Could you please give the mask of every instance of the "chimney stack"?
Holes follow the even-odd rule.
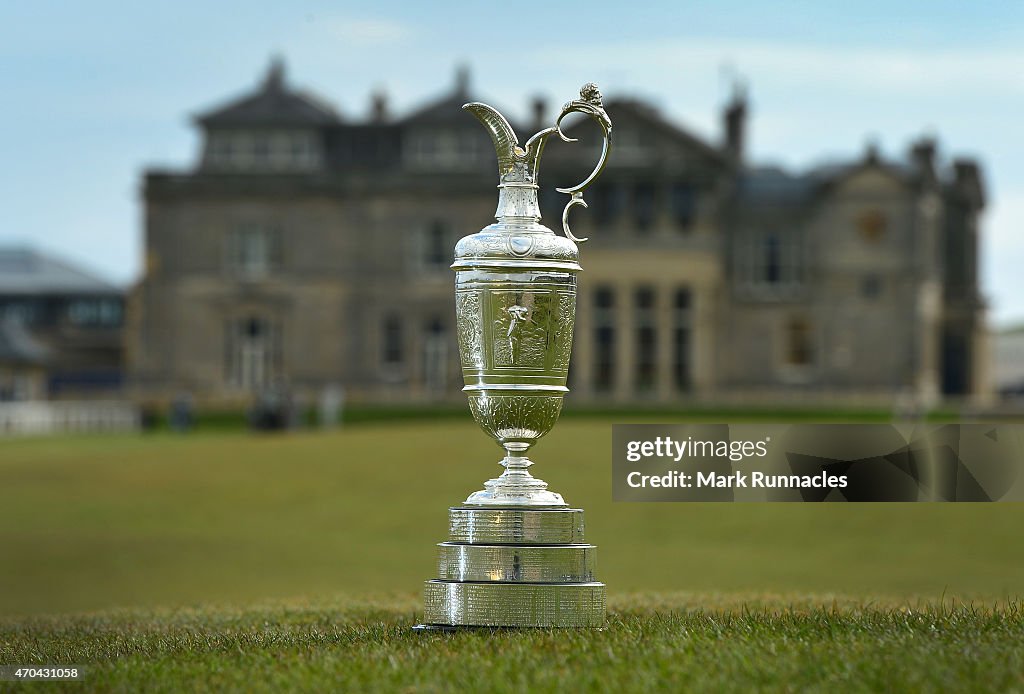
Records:
[[[388,105],[388,101],[386,93],[382,90],[376,90],[371,97],[371,121],[375,124],[381,124],[385,123],[389,120]]]
[[[285,78],[285,67],[283,58],[276,54],[272,59],[265,78],[263,87],[264,91],[277,93],[283,91]]]
[[[547,100],[542,96],[537,95],[531,100],[531,106],[533,118],[533,129],[537,131],[545,127],[545,121],[547,114]]]
[[[969,199],[973,206],[978,209],[984,208],[986,201],[985,188],[979,165],[975,160],[967,158],[958,158],[953,161],[954,181],[954,186],[960,193]]]
[[[724,112],[723,116],[725,135],[724,149],[734,163],[738,164],[742,163],[744,155],[747,106],[746,86],[738,80],[734,84],[732,97]]]
[[[468,97],[469,89],[470,75],[469,66],[462,64],[456,68],[456,82],[455,86],[456,92],[460,97],[464,98]]]
[[[914,142],[911,148],[910,157],[911,161],[918,172],[926,181],[933,182],[937,180],[936,161],[937,144],[935,138],[930,136],[925,136]]]

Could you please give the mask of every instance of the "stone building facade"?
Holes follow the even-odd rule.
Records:
[[[704,142],[636,100],[606,100],[617,136],[608,167],[588,198],[590,209],[573,213],[574,230],[594,240],[583,247],[570,398],[587,402],[760,401],[801,398],[883,402],[907,393],[923,399],[980,397],[988,393],[983,359],[984,307],[977,279],[978,220],[985,203],[979,165],[966,159],[946,164],[929,138],[915,143],[904,161],[887,161],[871,148],[856,160],[799,173],[757,166],[745,158],[746,102],[740,94],[724,110],[721,143]],[[408,402],[459,397],[460,373],[454,333],[452,250],[457,239],[490,223],[497,199],[494,149],[482,127],[459,107],[472,99],[464,71],[450,92],[408,116],[392,118],[384,96],[375,96],[367,119],[345,119],[323,100],[290,87],[278,62],[254,92],[198,118],[203,150],[192,171],[148,170],[144,183],[146,268],[129,304],[129,373],[139,396],[165,397],[185,390],[204,400],[236,401],[275,386],[310,395],[337,384],[354,400]],[[548,146],[541,170],[541,205],[549,225],[556,228],[564,198],[552,189],[580,178],[596,160],[598,138],[579,123],[583,144]],[[531,123],[513,124],[522,139],[547,124],[544,103],[534,103]]]

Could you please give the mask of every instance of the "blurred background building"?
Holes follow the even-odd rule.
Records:
[[[898,394],[925,402],[986,396],[985,306],[978,287],[978,224],[986,200],[981,172],[974,161],[941,157],[936,141],[922,137],[899,162],[885,159],[870,145],[855,159],[796,173],[759,165],[746,159],[747,97],[738,89],[722,114],[720,141],[706,143],[638,100],[605,99],[617,136],[608,168],[588,199],[591,209],[572,213],[576,234],[594,238],[584,249],[570,387],[576,401],[665,402],[686,398],[708,401],[770,402],[798,398],[888,403]],[[149,170],[144,179],[146,268],[128,303],[127,368],[135,396],[162,400],[187,391],[203,402],[237,402],[274,388],[313,395],[334,383],[355,400],[408,402],[461,397],[450,261],[456,240],[490,223],[496,203],[496,158],[485,130],[459,107],[474,98],[464,69],[448,92],[411,114],[395,117],[384,94],[375,95],[364,119],[343,118],[326,100],[293,88],[276,61],[254,91],[196,118],[203,140],[196,166],[188,171]],[[596,158],[597,137],[586,144],[547,147],[540,184],[545,221],[556,227],[564,197],[552,189],[584,176]],[[513,124],[522,139],[550,123],[555,111],[537,99],[528,122]]]
[[[123,382],[123,333],[124,291],[84,270],[47,255],[22,247],[0,247],[0,401],[109,397],[120,393]]]

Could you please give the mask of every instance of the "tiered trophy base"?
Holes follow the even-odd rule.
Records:
[[[581,509],[510,507],[505,508],[464,506],[451,508],[449,541],[439,544],[438,578],[426,581],[424,621],[417,629],[446,629],[466,627],[602,627],[605,620],[605,585],[594,580],[595,546],[583,542],[583,513]]]

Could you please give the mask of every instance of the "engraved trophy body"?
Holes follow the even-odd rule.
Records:
[[[593,580],[594,546],[583,543],[582,510],[568,508],[562,497],[529,472],[528,448],[552,429],[561,411],[571,355],[580,241],[569,229],[568,214],[574,205],[586,206],[582,193],[603,170],[609,153],[612,127],[595,84],[583,86],[579,99],[566,103],[554,125],[535,134],[522,146],[504,117],[486,104],[472,103],[464,105],[490,132],[499,164],[499,197],[495,223],[460,240],[455,249],[457,333],[466,393],[474,420],[504,449],[503,473],[469,496],[463,506],[450,509],[450,540],[440,545],[439,578],[425,583],[425,629],[465,626],[600,626],[604,619],[604,585]],[[577,186],[556,189],[571,196],[562,214],[563,238],[540,222],[537,177],[541,153],[548,137],[555,135],[570,143],[560,126],[569,113],[585,113],[601,126],[604,136],[602,152],[594,171]]]

